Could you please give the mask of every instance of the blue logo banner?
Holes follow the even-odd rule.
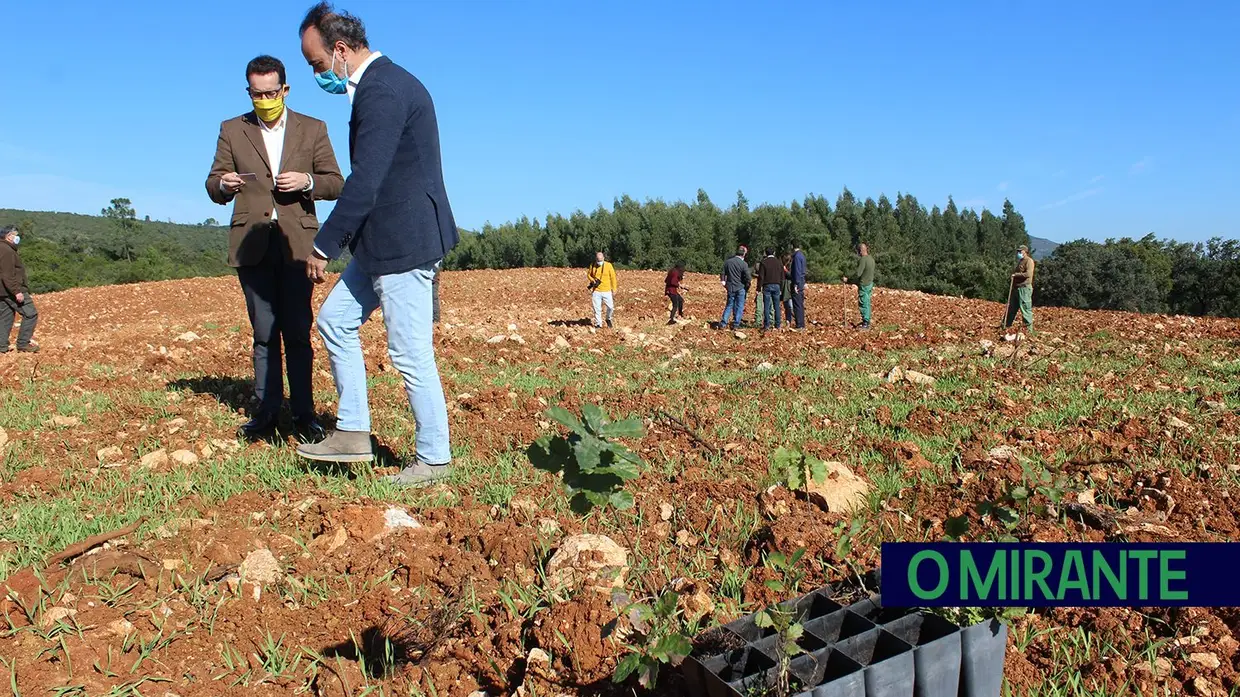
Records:
[[[1135,607],[1180,606],[1214,607],[1240,605],[1240,543],[921,543],[901,542],[881,544],[881,591],[883,604],[892,607]]]

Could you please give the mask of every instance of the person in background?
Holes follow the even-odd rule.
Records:
[[[799,244],[794,242],[794,251],[792,257],[790,270],[792,286],[792,301],[795,318],[795,329],[800,330],[805,330],[805,301],[807,270],[806,258]]]
[[[425,486],[451,476],[451,458],[448,411],[433,344],[433,282],[437,265],[460,240],[444,181],[437,114],[430,92],[420,80],[386,56],[371,50],[362,20],[322,2],[310,9],[299,27],[302,52],[320,88],[332,95],[346,96],[351,106],[350,149],[351,170],[336,204],[314,239],[313,253],[304,266],[305,274],[316,283],[324,283],[327,263],[350,249],[351,260],[319,310],[318,328],[329,355],[339,397],[336,430],[322,443],[298,447],[298,455],[308,460],[341,463],[373,461],[366,367],[359,332],[376,310],[381,310],[391,364],[401,376],[414,424],[414,461],[383,480],[396,486]]]
[[[869,330],[871,326],[871,303],[875,271],[875,264],[873,258],[869,253],[868,244],[861,243],[857,249],[860,256],[857,268],[852,281],[858,288],[858,299],[861,321],[857,328],[863,330]],[[843,279],[844,283],[849,283],[849,279],[846,275]]]
[[[781,284],[781,298],[784,317],[784,321],[789,327],[793,327],[793,312],[790,269],[791,259],[791,254],[785,254],[782,259],[784,270],[784,279]]]
[[[344,182],[324,122],[287,109],[286,101],[289,91],[284,63],[265,54],[250,61],[246,67],[247,92],[252,110],[221,123],[215,158],[205,184],[210,200],[221,205],[233,204],[228,265],[236,268],[253,332],[252,356],[258,409],[237,433],[244,438],[257,439],[275,428],[284,396],[282,362],[287,364],[290,405],[299,437],[314,442],[327,437],[314,409],[312,372],[313,350],[311,342],[313,282],[305,275],[305,264],[319,228],[314,201],[337,199]]]
[[[758,278],[758,284],[759,290],[764,297],[764,312],[762,316],[762,327],[763,331],[769,330],[773,319],[775,329],[779,329],[781,325],[780,318],[780,301],[782,286],[785,276],[783,263],[775,256],[773,248],[767,248],[764,259],[759,265]]]
[[[1032,290],[1035,267],[1035,263],[1031,257],[1027,246],[1021,245],[1017,251],[1017,267],[1011,278],[1015,293],[1011,295],[1004,328],[1010,328],[1019,309],[1029,334],[1033,334]]]
[[[603,327],[602,307],[606,305],[606,326],[612,329],[614,310],[614,292],[617,288],[617,279],[613,264],[607,261],[603,252],[597,251],[595,263],[587,269],[588,288],[592,291],[592,301],[594,313],[594,327],[599,328]]]
[[[22,318],[16,344],[17,351],[31,353],[39,352],[39,346],[32,340],[38,321],[38,313],[29,289],[26,271],[18,253],[20,235],[17,226],[10,225],[0,228],[0,282],[3,296],[0,307],[0,353],[7,353],[14,320],[18,314]]]
[[[757,284],[756,290],[753,294],[755,301],[755,306],[753,326],[760,326],[764,313],[765,297],[763,287],[760,281]],[[761,260],[750,269],[752,278],[758,279],[761,266]]]
[[[751,272],[745,260],[747,248],[742,245],[734,256],[730,257],[725,263],[721,275],[721,283],[724,287],[727,294],[727,300],[720,323],[720,329],[737,328],[742,323],[747,291],[751,281]]]
[[[665,279],[665,294],[669,299],[671,304],[668,325],[675,325],[677,317],[684,319],[684,301],[680,290],[689,290],[687,286],[682,285],[684,270],[684,262],[679,262],[668,273]]]

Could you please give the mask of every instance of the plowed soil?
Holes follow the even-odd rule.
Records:
[[[1038,335],[1005,342],[999,304],[878,289],[871,333],[842,326],[845,305],[855,321],[854,291],[840,286],[810,286],[807,332],[715,331],[706,325],[722,311],[723,293],[713,276],[686,278],[688,320],[668,327],[661,272],[621,272],[614,330],[592,331],[583,272],[576,270],[445,272],[436,346],[459,471],[450,482],[419,492],[399,491],[375,481],[413,451],[413,426],[377,315],[363,333],[381,461],[352,471],[306,469],[294,456],[291,436],[249,444],[234,437],[250,406],[250,336],[243,299],[235,277],[69,290],[39,297],[41,353],[0,355],[0,596],[0,682],[26,694],[291,695],[586,695],[634,693],[610,682],[628,628],[605,592],[551,583],[546,564],[567,535],[605,534],[627,550],[626,591],[636,599],[680,589],[686,616],[701,616],[703,628],[784,598],[765,582],[791,579],[763,561],[768,553],[807,550],[793,580],[801,590],[849,581],[878,565],[882,540],[940,540],[951,518],[968,519],[966,539],[1184,541],[1231,541],[1238,535],[1236,471],[1240,469],[1240,326],[1237,321],[1037,308]],[[1013,621],[1005,677],[1017,694],[1075,681],[1077,694],[1224,693],[1239,687],[1240,614],[1233,609],[1048,609]],[[632,510],[573,515],[557,480],[531,468],[523,448],[553,428],[543,411],[556,404],[577,411],[586,403],[645,420],[646,436],[630,444],[646,461]],[[875,486],[870,507],[852,516],[825,511],[770,481],[769,456],[780,445],[844,463]],[[1063,481],[1037,489],[1011,526],[978,511],[978,503],[998,502],[1036,466]],[[44,560],[76,541],[141,520],[137,531],[50,567]],[[316,395],[329,423],[335,395],[325,354],[316,336]],[[932,375],[933,386],[885,379],[894,365]],[[677,671],[665,667],[655,694],[682,694]],[[417,520],[417,527],[391,528],[393,509]],[[316,289],[316,308],[331,286]]]

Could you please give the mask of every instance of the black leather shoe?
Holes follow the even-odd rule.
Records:
[[[277,424],[278,420],[277,415],[271,414],[258,414],[253,418],[238,429],[237,433],[238,437],[250,439],[259,438],[271,432]]]
[[[321,442],[327,438],[327,434],[326,430],[316,417],[307,417],[294,420],[294,429],[297,436],[300,440],[306,443],[317,443]]]

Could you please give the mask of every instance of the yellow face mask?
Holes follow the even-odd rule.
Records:
[[[252,100],[256,114],[259,118],[265,122],[271,123],[279,119],[284,110],[284,106],[283,97],[272,99],[256,99]]]

